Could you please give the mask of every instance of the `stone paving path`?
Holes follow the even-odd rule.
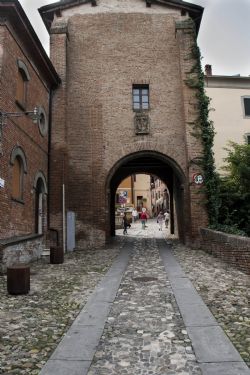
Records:
[[[66,254],[64,264],[54,265],[50,264],[47,258],[31,264],[31,290],[28,295],[12,296],[7,294],[6,285],[6,275],[0,275],[0,374],[16,375],[27,374],[38,375],[43,366],[60,341],[63,334],[71,325],[98,283],[106,272],[121,249],[118,241],[115,247],[95,251],[77,252]]]
[[[250,368],[250,276],[219,259],[212,256],[201,250],[192,250],[178,243],[174,243],[173,249],[176,257],[206,304],[237,349]]]
[[[31,290],[30,295],[14,297],[6,294],[6,276],[0,276],[0,374],[30,374],[37,375],[59,342],[62,335],[70,326],[87,301],[105,273],[125,243],[131,249],[131,258],[111,309],[108,309],[104,331],[100,331],[100,340],[98,346],[94,348],[95,355],[87,375],[128,375],[173,375],[202,374],[195,356],[168,279],[158,250],[160,239],[168,235],[166,228],[162,232],[158,231],[157,223],[148,223],[146,230],[142,230],[139,223],[133,224],[127,236],[123,236],[121,231],[117,231],[116,245],[105,250],[78,252],[66,255],[64,265],[50,265],[46,259],[32,265]],[[232,338],[236,337],[246,363],[249,358],[249,291],[249,277],[207,254],[193,251],[181,245],[174,245],[175,254],[216,317]],[[248,370],[229,366],[227,371],[217,372],[218,367],[206,369],[203,364],[204,374],[227,375],[241,375],[249,374]],[[69,364],[67,372],[55,371],[51,375],[68,375],[83,374],[82,370],[73,371]],[[224,324],[228,307],[230,311],[230,319]],[[243,340],[239,340],[242,333]]]
[[[144,238],[131,242],[133,249],[131,259],[119,289],[101,339],[88,375],[109,375],[125,374],[148,375],[152,374],[165,375],[175,375],[202,374],[197,363],[173,294],[170,284],[166,279],[166,275],[155,238]]]

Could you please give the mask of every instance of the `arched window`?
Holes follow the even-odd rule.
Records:
[[[36,175],[35,178],[33,188],[34,186],[35,196],[35,232],[39,234],[42,234],[46,228],[45,227],[46,204],[47,186],[46,181],[44,175],[40,170]]]
[[[29,79],[30,81],[30,76],[27,67],[22,60],[18,59],[17,61],[18,69],[17,83],[16,96],[16,100],[19,105],[24,109],[25,109],[27,100],[27,86]]]
[[[27,167],[26,158],[24,153],[21,147],[17,146],[12,150],[11,156],[10,163],[12,166],[12,198],[19,201],[23,201],[23,193],[24,177],[24,173],[27,173]]]

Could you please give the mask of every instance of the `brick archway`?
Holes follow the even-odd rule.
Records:
[[[184,243],[188,229],[188,221],[189,214],[186,188],[186,177],[179,165],[171,158],[161,153],[153,151],[139,151],[123,157],[112,167],[108,176],[106,185],[107,197],[107,224],[106,233],[107,237],[115,235],[115,193],[118,186],[123,179],[135,173],[143,173],[156,175],[167,185],[170,193],[170,202],[172,215],[171,220],[171,232],[174,233],[178,231],[179,238]],[[173,212],[176,212],[176,219],[174,216]]]

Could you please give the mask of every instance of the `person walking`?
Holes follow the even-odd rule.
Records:
[[[167,209],[165,213],[164,212],[165,222],[165,227],[168,228],[169,220],[170,217],[169,212]]]
[[[162,211],[160,211],[159,215],[157,217],[157,221],[159,225],[159,230],[162,231],[163,221],[164,223],[165,219]]]
[[[124,235],[127,234],[127,229],[130,225],[128,220],[127,215],[128,214],[124,213],[123,220],[123,233]]]
[[[132,211],[133,222],[135,222],[137,218],[138,214],[137,210],[134,208]]]
[[[145,211],[144,210],[141,214],[140,219],[141,219],[142,229],[145,229],[145,225],[147,220],[147,215]]]

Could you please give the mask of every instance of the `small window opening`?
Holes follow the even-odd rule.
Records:
[[[149,85],[133,85],[133,109],[136,110],[148,110],[149,108]]]

